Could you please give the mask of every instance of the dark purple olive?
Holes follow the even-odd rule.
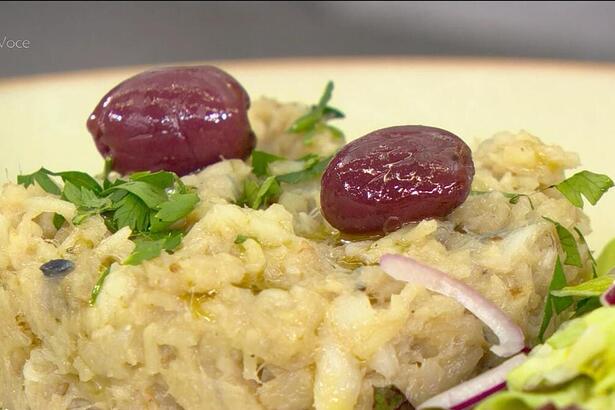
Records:
[[[113,159],[113,169],[123,174],[145,170],[155,171],[161,170],[174,171],[181,176],[201,169],[224,158],[247,158],[255,146],[255,138],[246,115],[250,104],[249,95],[235,79],[220,69],[210,66],[193,66],[156,69],[141,73],[122,82],[104,96],[88,119],[87,126],[101,155]]]
[[[332,159],[322,177],[321,204],[323,215],[331,225],[346,233],[357,234],[390,232],[409,222],[429,218],[445,216],[462,203],[468,196],[474,174],[474,167],[469,147],[458,136],[441,129],[417,125],[393,127],[377,130],[349,143]]]

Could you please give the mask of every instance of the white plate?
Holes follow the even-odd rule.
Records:
[[[615,65],[595,64],[469,59],[415,59],[411,58],[337,59],[228,61],[216,64],[229,72],[243,84],[254,100],[263,94],[285,101],[316,102],[327,80],[335,80],[334,105],[342,109],[348,116],[338,124],[351,139],[381,127],[403,124],[426,124],[447,129],[459,135],[471,144],[478,138],[484,138],[502,130],[516,131],[524,129],[550,143],[556,143],[580,154],[584,168],[615,176]],[[80,169],[93,172],[101,170],[102,163],[85,128],[87,116],[105,92],[122,80],[144,69],[144,67],[126,68],[4,80],[0,81],[0,165],[7,170],[1,173],[0,180],[13,179],[20,171],[30,172],[42,166],[55,170]],[[598,248],[615,235],[612,212],[615,208],[615,194],[610,193],[595,207],[586,207],[593,222],[594,233],[589,237],[590,244]]]

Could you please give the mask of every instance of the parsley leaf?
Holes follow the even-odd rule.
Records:
[[[407,402],[406,398],[398,389],[393,386],[386,387],[374,387],[374,401],[373,410],[396,410],[400,408],[400,406]]]
[[[321,159],[316,159],[316,161],[309,159],[306,162],[306,168],[301,171],[293,172],[277,176],[277,181],[293,184],[305,181],[313,178],[321,174],[327,166],[333,157],[331,156]]]
[[[108,275],[110,274],[111,268],[110,266],[107,266],[101,273],[98,279],[91,292],[91,295],[89,300],[89,304],[90,306],[94,306],[99,295],[102,289],[102,287]]]
[[[325,106],[323,110],[323,116],[327,119],[340,119],[345,118],[345,114],[338,109],[329,106]],[[331,88],[333,89],[333,84]]]
[[[174,173],[164,171],[160,171],[152,173],[148,171],[143,172],[135,173],[130,176],[131,181],[139,181],[144,182],[148,184],[153,185],[159,188],[164,189],[172,187],[174,183],[179,179]]]
[[[53,217],[53,224],[56,230],[59,230],[63,225],[66,220],[65,219],[62,215],[55,213]]]
[[[252,199],[250,197],[250,207],[254,209],[258,209],[262,205],[266,205],[275,197],[279,195],[280,191],[280,186],[275,176],[268,176],[258,188]]]
[[[559,290],[565,287],[567,283],[562,264],[561,263],[558,256],[555,264],[552,279],[549,286],[544,309],[543,320],[539,331],[538,338],[542,343],[544,340],[544,334],[553,316],[553,313],[558,314],[565,310],[567,308],[572,305],[573,301],[572,297],[568,296],[564,297],[554,297],[551,292]]]
[[[37,183],[45,192],[56,195],[60,195],[61,191],[57,184],[48,176],[52,173],[45,169],[46,168],[42,168],[37,171],[31,174],[23,175],[18,175],[17,180],[18,184],[24,185],[26,188],[35,183]]]
[[[152,259],[160,255],[163,249],[170,252],[174,250],[180,245],[183,235],[181,232],[171,232],[161,237],[154,236],[138,238],[135,242],[136,245],[134,250],[123,263],[126,265],[138,265],[143,261]]]
[[[104,194],[117,190],[123,190],[133,194],[143,201],[149,208],[156,208],[158,205],[167,200],[167,195],[164,189],[146,182],[137,180],[139,181],[132,181],[112,187],[102,193]]]
[[[552,291],[551,294],[557,297],[573,296],[580,297],[586,297],[599,296],[607,290],[613,283],[615,279],[614,277],[607,275],[605,276],[601,276],[582,283],[575,286],[566,286],[559,290]]]
[[[111,206],[111,202],[109,198],[103,197],[98,197],[95,192],[83,186],[79,187],[68,181],[64,184],[63,197],[70,202],[71,202],[79,207],[98,209],[107,208]]]
[[[150,225],[150,209],[138,196],[131,194],[122,196],[114,205],[115,209],[112,218],[116,226],[115,230],[120,229],[125,226],[129,226],[133,231],[140,232],[147,231]]]
[[[535,208],[530,196],[531,195],[519,193],[512,193],[496,191],[490,190],[492,191],[482,191],[472,190],[469,195],[481,195],[488,194],[492,192],[499,192],[505,197],[509,199],[509,204],[517,204],[521,198],[525,197],[528,201],[532,210],[536,209]]]
[[[606,191],[615,185],[607,175],[593,173],[585,170],[577,173],[554,186],[574,205],[579,208],[583,208],[583,204],[582,195],[594,206]]]
[[[597,262],[594,256],[592,251],[589,246],[584,236],[580,230],[576,227],[574,227],[574,229],[583,245],[586,247],[589,259],[590,259],[592,271],[592,277],[594,278],[598,276],[597,271]]]
[[[249,237],[245,235],[240,234],[239,236],[238,234],[234,241],[234,244],[241,244],[245,242]]]
[[[177,221],[187,216],[195,207],[199,200],[197,193],[177,193],[172,195],[171,195],[168,201],[164,202],[158,206],[158,211],[151,219],[151,232],[159,232],[167,229],[171,225]]]
[[[332,156],[321,158],[315,154],[309,154],[299,159],[304,162],[302,170],[280,175],[270,175],[269,164],[276,161],[282,161],[287,159],[275,155],[260,151],[253,151],[252,158],[253,173],[260,178],[247,178],[244,182],[244,188],[242,196],[238,199],[236,203],[242,206],[246,205],[254,209],[270,204],[281,192],[280,182],[292,184],[299,183],[319,176],[324,170],[331,160]]]
[[[325,89],[317,105],[312,106],[308,112],[293,122],[288,131],[292,133],[305,133],[306,135],[305,143],[308,143],[315,132],[322,130],[316,128],[321,125],[328,120],[333,119],[343,118],[346,116],[339,110],[327,105],[331,99],[334,86],[332,81],[329,81],[326,85]],[[339,129],[331,127],[330,131],[334,136],[343,138],[343,135]]]
[[[334,126],[330,125],[327,124],[325,127],[332,135],[334,138],[344,140],[345,137],[343,132],[338,128]]]
[[[266,206],[273,202],[274,199],[280,194],[281,188],[275,176],[270,176],[261,182],[252,178],[247,178],[244,182],[244,191],[242,197],[236,202],[240,205],[246,205],[254,209],[258,209],[262,206]]]
[[[48,175],[59,176],[65,183],[69,182],[79,188],[85,188],[98,194],[102,191],[100,184],[91,176],[85,173],[77,171],[56,172],[46,171],[50,174]]]
[[[504,193],[502,194],[508,198],[509,198],[509,203],[512,204],[517,204],[522,197],[526,197],[528,201],[532,210],[536,209],[535,208],[530,196],[531,195],[523,194],[516,194]]]
[[[254,150],[251,156],[253,173],[257,176],[264,176],[269,175],[268,166],[271,162],[274,162],[279,160],[283,160],[284,158],[262,151]]]
[[[585,298],[578,301],[575,306],[575,312],[570,319],[573,319],[584,315],[602,306],[599,297],[588,297],[590,298]]]
[[[94,178],[87,174],[77,171],[53,172],[43,168],[32,174],[17,176],[18,183],[27,186],[38,183],[46,192],[57,195],[77,206],[77,212],[72,222],[77,225],[94,215],[100,215],[111,233],[128,225],[132,231],[131,239],[135,240],[135,249],[123,264],[135,265],[158,256],[164,250],[171,252],[181,244],[184,232],[168,229],[193,210],[200,199],[192,187],[187,187],[175,173],[163,171],[153,172],[148,171],[135,173],[124,179],[109,180],[108,176],[111,170],[111,161],[106,159],[102,185]],[[102,272],[91,293],[89,303],[93,306],[110,271],[108,266]],[[271,180],[267,185],[259,186],[254,201],[263,202],[273,187]],[[65,221],[61,215],[54,215],[53,224],[58,230]],[[65,184],[61,189],[50,176],[60,177]]]
[[[555,225],[557,234],[562,248],[566,256],[564,264],[578,267],[582,267],[582,263],[575,238],[574,237],[569,230],[559,223],[547,217],[542,217],[546,220],[554,224]]]
[[[186,216],[192,211],[199,200],[198,194],[192,193],[186,193],[184,194],[172,194],[168,201],[161,203],[158,208],[159,210],[154,217],[164,222],[174,222]]]

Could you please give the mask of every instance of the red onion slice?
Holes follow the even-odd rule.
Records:
[[[489,370],[474,378],[460,384],[446,391],[441,393],[422,403],[417,408],[417,410],[432,408],[440,408],[454,410],[462,410],[470,407],[494,393],[506,387],[506,377],[510,371],[518,366],[526,360],[527,356],[523,352],[507,360],[498,366]]]
[[[492,346],[490,350],[495,354],[501,357],[509,357],[521,351],[524,347],[524,335],[522,331],[503,311],[472,288],[460,281],[451,277],[443,272],[401,255],[387,254],[381,257],[380,264],[381,268],[394,279],[423,286],[429,290],[455,299],[493,331],[498,338],[500,344]]]
[[[600,300],[601,304],[604,306],[610,306],[615,305],[615,281],[614,283],[610,285],[608,289],[601,295]]]

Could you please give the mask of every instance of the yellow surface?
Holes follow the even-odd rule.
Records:
[[[240,61],[215,64],[230,72],[243,84],[254,100],[263,94],[281,100],[315,102],[328,79],[336,81],[333,103],[348,115],[338,123],[351,139],[381,127],[404,124],[421,124],[437,126],[454,132],[470,143],[499,131],[524,129],[550,143],[556,143],[580,154],[584,169],[615,175],[615,65],[497,60],[384,58],[380,59],[327,59]],[[85,128],[87,116],[105,92],[122,80],[144,68],[136,67],[4,80],[0,81],[0,167],[7,169],[0,176],[0,181],[14,178],[19,171],[30,172],[43,165],[54,170],[79,169],[94,172],[101,170],[102,163]],[[587,206],[595,232],[588,238],[593,247],[600,247],[615,234],[615,193],[610,192],[596,207]]]

